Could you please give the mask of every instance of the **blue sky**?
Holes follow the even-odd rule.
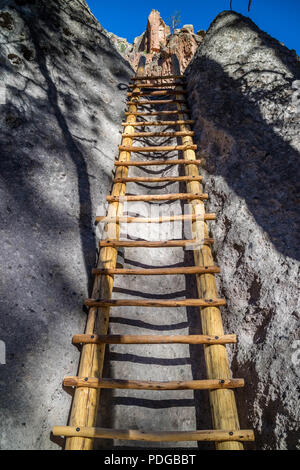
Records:
[[[156,0],[133,0],[126,2],[119,0],[108,1],[104,2],[100,0],[87,0],[90,9],[105,29],[131,41],[145,30],[149,13],[153,9],[158,9],[166,22],[173,12],[178,9],[181,13],[182,24],[193,24],[196,31],[203,29],[207,30],[212,21],[220,11],[229,9],[229,0],[166,0],[162,1]],[[293,49],[300,55],[300,0],[252,0],[250,14],[247,10],[249,0],[232,0],[233,10],[248,16],[263,30],[285,44],[288,48]]]

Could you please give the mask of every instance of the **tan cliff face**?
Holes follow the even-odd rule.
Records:
[[[165,24],[160,14],[157,10],[152,10],[148,19],[146,31],[140,36],[135,39],[132,45],[125,40],[118,37],[110,33],[110,36],[119,51],[130,63],[136,71],[141,56],[146,56],[146,72],[156,74],[165,74],[172,73],[173,66],[172,64],[175,57],[177,58],[180,68],[182,74],[190,62],[203,38],[206,32],[202,30],[195,35],[193,25],[184,25],[181,29],[177,29],[171,34],[170,27]]]

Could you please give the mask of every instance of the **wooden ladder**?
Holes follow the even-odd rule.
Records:
[[[68,426],[54,426],[53,435],[66,437],[66,450],[91,450],[95,438],[147,441],[215,441],[217,450],[243,450],[243,441],[254,441],[253,430],[240,430],[234,389],[244,385],[243,379],[232,379],[225,345],[236,342],[236,335],[224,333],[220,309],[226,302],[218,297],[215,276],[220,270],[214,264],[211,248],[213,241],[209,236],[207,221],[216,219],[215,214],[205,214],[204,203],[208,196],[203,192],[198,168],[201,162],[196,159],[193,137],[194,133],[190,127],[192,123],[185,99],[184,77],[179,75],[159,76],[145,76],[141,66],[130,87],[128,107],[118,159],[115,163],[115,176],[111,195],[107,197],[109,207],[106,216],[97,217],[97,222],[104,222],[107,237],[100,241],[99,265],[92,271],[95,276],[92,298],[85,301],[89,311],[85,333],[73,336],[73,344],[82,346],[78,376],[64,378],[64,386],[76,388]],[[116,430],[96,427],[96,423],[100,390],[104,388],[115,389],[163,390],[204,389],[209,391],[213,429],[207,430],[141,432],[137,430]],[[167,382],[157,382],[109,379],[102,377],[106,344],[161,344],[165,343],[203,344],[207,374],[207,380]],[[110,308],[124,306],[162,307],[199,306],[203,335],[108,335]],[[114,275],[152,275],[196,274],[198,298],[181,300],[144,300],[112,299]],[[166,248],[192,246],[195,266],[176,268],[134,269],[117,268],[118,249],[129,247]],[[177,220],[191,220],[193,237],[188,240],[147,241],[120,240],[120,223],[160,223]],[[131,217],[123,215],[124,201],[167,201],[188,200],[192,214],[155,218]],[[126,196],[126,182],[186,182],[187,193],[174,194]],[[128,177],[130,166],[184,165],[185,176]],[[130,161],[132,152],[164,152],[181,151],[184,157],[177,160],[164,160]],[[181,139],[181,144],[176,146],[133,147],[134,139],[157,137],[176,137]],[[138,109],[145,104],[168,104],[175,103],[176,111],[143,112]],[[135,128],[162,125],[180,129],[173,132],[137,132]],[[171,121],[137,121],[138,116],[165,116],[170,114],[177,116]],[[157,100],[157,96],[173,96],[175,99]],[[155,97],[155,101],[150,99],[139,100],[144,96]]]

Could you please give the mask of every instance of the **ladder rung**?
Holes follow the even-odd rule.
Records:
[[[176,91],[178,90],[159,90],[157,91],[143,91],[129,92],[127,93],[128,97],[132,97],[149,96],[159,96],[178,95],[184,95],[188,93],[184,90]]]
[[[193,214],[166,216],[156,218],[136,217],[120,216],[116,217],[100,216],[96,217],[96,222],[113,223],[162,223],[166,222],[187,221],[193,221],[212,220],[216,220],[216,213],[205,213],[204,216],[197,215]]]
[[[213,244],[215,239],[211,238],[206,238],[203,240],[181,240],[159,241],[140,241],[128,240],[124,241],[114,240],[108,240],[100,241],[99,244],[100,247],[133,247],[160,248],[169,247],[179,247],[192,246],[196,249],[198,245]]]
[[[106,199],[109,202],[117,202],[121,201],[123,202],[146,201],[144,202],[151,201],[162,201],[169,200],[167,201],[186,200],[208,200],[208,194],[202,193],[203,194],[197,193],[194,194],[190,193],[173,193],[171,194],[149,195],[145,195],[111,196],[107,196]]]
[[[146,105],[165,104],[179,103],[183,104],[187,102],[185,100],[181,100],[173,99],[175,100],[169,99],[171,100],[153,100],[135,101],[129,101],[128,100],[127,105],[134,105],[141,106]]]
[[[184,274],[188,275],[195,274],[206,274],[208,273],[213,274],[220,273],[220,268],[216,266],[207,266],[203,267],[194,266],[190,267],[170,268],[130,269],[123,268],[119,269],[107,269],[95,268],[91,271],[93,275],[171,275]]]
[[[153,381],[109,379],[103,378],[99,379],[95,377],[81,377],[69,376],[64,379],[63,385],[67,387],[83,387],[101,389],[121,389],[144,390],[202,390],[225,389],[229,389],[240,388],[244,386],[244,379],[217,379],[203,380],[181,381],[171,381],[167,382]]]
[[[126,146],[120,145],[119,147],[119,151],[135,152],[142,153],[162,152],[177,151],[195,150],[197,149],[197,145],[189,144],[185,144],[187,145],[167,146],[156,146],[142,147]]]
[[[127,123],[122,123],[122,126],[131,126],[135,127],[142,126],[142,127],[147,126],[171,126],[186,125],[190,125],[194,124],[195,120],[179,120],[175,121],[151,121],[139,122],[131,123],[125,122]]]
[[[159,160],[137,161],[115,161],[114,165],[117,166],[142,166],[140,167],[146,166],[167,165],[165,166],[174,165],[189,165],[187,164],[196,165],[201,165],[204,163],[200,160],[192,160],[182,159],[180,160]]]
[[[147,112],[125,112],[125,115],[130,115],[143,116],[147,116],[164,115],[171,115],[182,114],[182,111],[174,110],[170,111],[165,111]],[[187,111],[185,111],[185,114],[189,112]]]
[[[194,136],[194,131],[179,131],[177,132],[142,132],[130,134],[128,133],[123,133],[121,137],[139,138],[148,137],[171,137],[190,136]]]
[[[168,75],[162,76],[164,75],[158,76],[151,75],[149,76],[136,76],[131,78],[131,80],[135,81],[144,80],[149,80],[156,79],[154,80],[173,79],[178,79],[185,80],[185,76],[181,75]]]
[[[108,240],[100,241],[99,244],[100,247],[141,247],[152,248],[177,247],[192,246],[196,249],[198,245],[213,244],[215,240],[212,238],[206,238],[203,240],[181,240],[159,241],[140,241],[128,240],[124,241],[114,240]]]
[[[226,299],[196,299],[174,300],[158,300],[154,299],[150,300],[140,299],[104,299],[100,300],[96,299],[85,299],[85,306],[90,307],[95,307],[99,308],[104,307],[134,306],[145,307],[185,307],[189,306],[200,307],[217,307],[226,305]]]
[[[94,439],[112,439],[157,442],[172,442],[195,441],[209,441],[214,442],[237,441],[254,441],[254,432],[251,430],[206,430],[184,431],[150,431],[150,432],[134,430],[117,430],[101,428],[87,427],[55,426],[52,430],[53,436],[76,437],[80,437]]]
[[[165,182],[185,182],[198,181],[202,181],[203,177],[199,175],[200,176],[190,176],[168,177],[140,177],[114,178],[114,183],[123,183],[134,182],[138,183],[140,182],[151,183],[160,182],[158,183]]]
[[[79,334],[73,336],[72,341],[73,344],[170,344],[227,344],[236,343],[237,339],[235,334],[219,336],[197,335],[97,335]]]
[[[141,84],[140,88],[162,88],[168,86],[185,86],[185,83],[175,81],[175,82],[164,83],[148,84]],[[129,88],[135,88],[138,86],[135,84],[129,84]]]

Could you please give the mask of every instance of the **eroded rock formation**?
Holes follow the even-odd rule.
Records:
[[[227,332],[238,334],[239,341],[231,356],[233,376],[245,378],[246,386],[237,393],[242,427],[252,425],[256,432],[256,449],[294,449],[299,446],[299,297],[299,224],[300,220],[299,205],[299,154],[300,150],[299,131],[300,103],[297,97],[300,75],[300,63],[295,51],[291,51],[256,27],[249,19],[232,12],[223,12],[213,22],[186,73],[190,107],[196,123],[194,127],[199,148],[199,158],[203,158],[204,166],[205,191],[210,195],[208,209],[217,212],[217,219],[212,231],[216,240],[215,249],[217,262],[222,268],[220,291],[228,301],[228,306],[223,315]]]
[[[185,25],[180,29],[176,29],[172,35],[169,28],[165,23],[157,10],[152,10],[148,19],[146,31],[140,36],[135,39],[131,48],[126,40],[114,36],[113,40],[118,49],[136,70],[139,60],[143,54],[146,58],[146,71],[150,74],[168,74],[172,73],[172,61],[175,54],[179,62],[181,74],[185,69],[194,55],[205,34],[203,30],[200,31],[195,35],[193,25]]]

